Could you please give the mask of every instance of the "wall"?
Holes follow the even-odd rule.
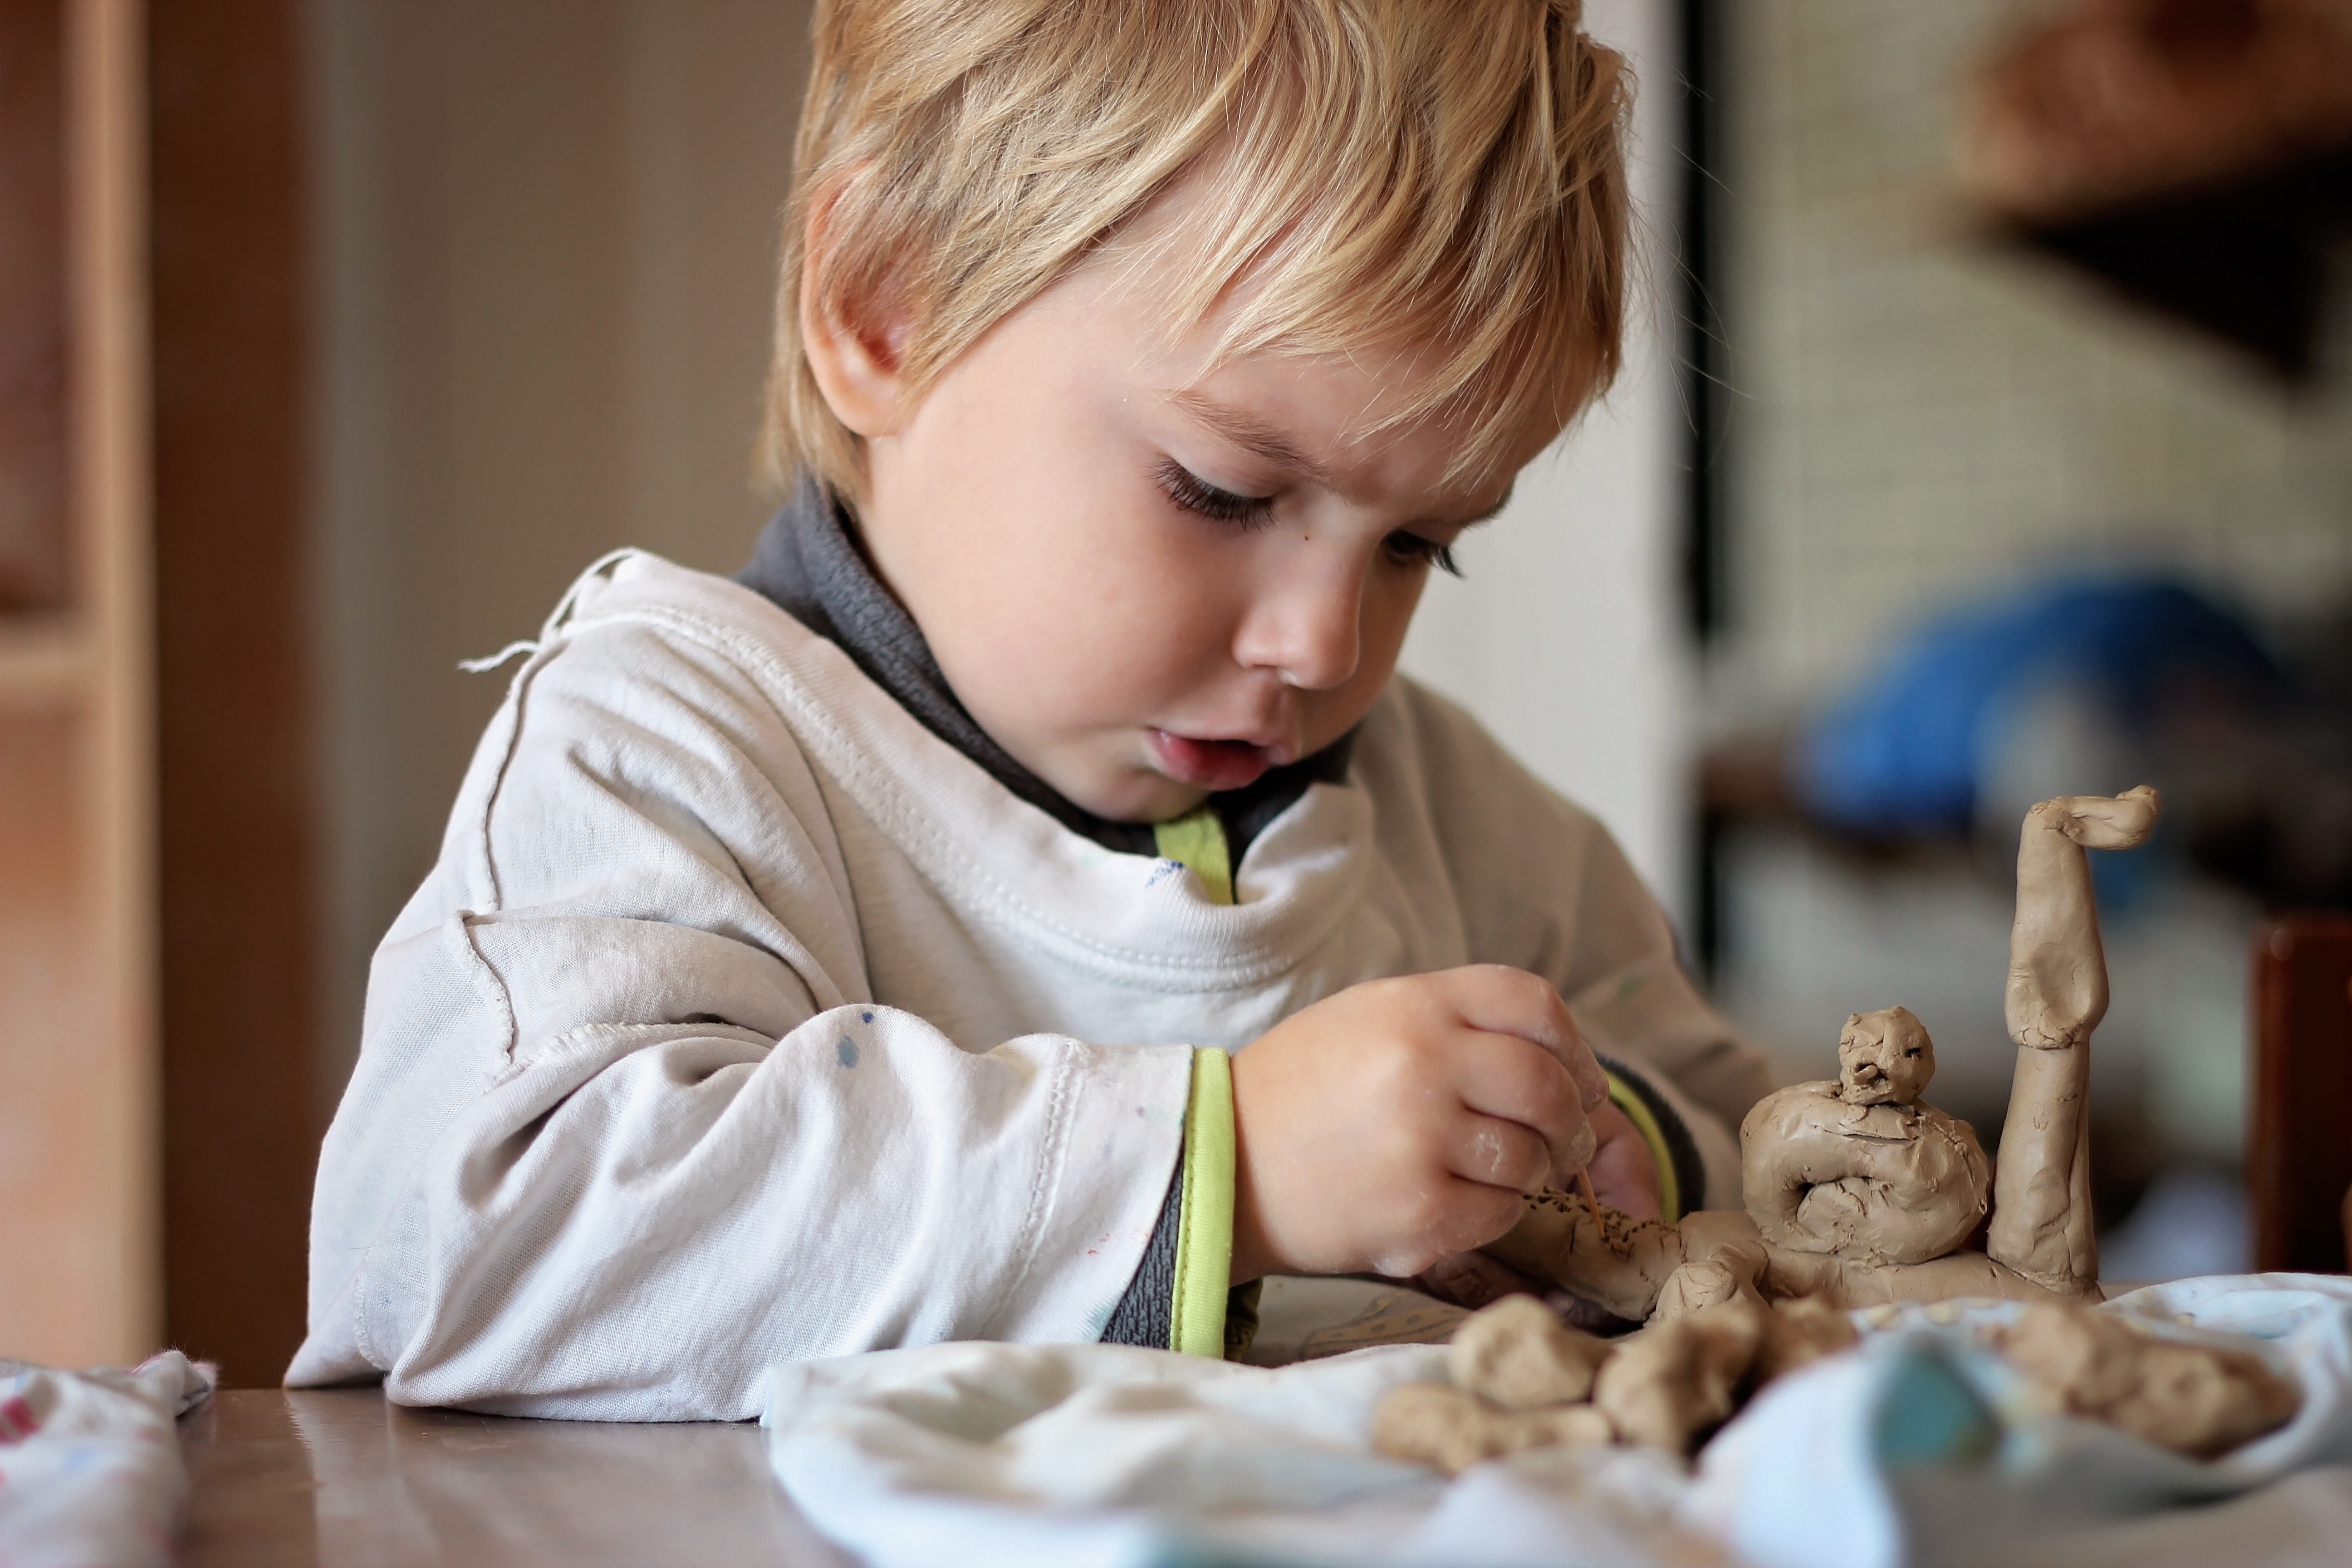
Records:
[[[2352,592],[2352,398],[2344,381],[2299,397],[2269,382],[2229,350],[2122,304],[2054,262],[2014,251],[1979,232],[1949,187],[1951,84],[2021,8],[2013,0],[1887,5],[1881,0],[1745,0],[1723,7],[1729,32],[1729,305],[1734,363],[1732,635],[1713,675],[1726,716],[1812,696],[1843,677],[1920,607],[2012,580],[2052,561],[2167,561],[2185,566],[2263,614],[2289,616],[2329,607]]]
[[[1693,681],[1675,574],[1684,495],[1679,467],[1688,436],[1673,371],[1676,88],[1674,11],[1662,0],[1593,0],[1586,16],[1595,36],[1628,53],[1642,84],[1636,106],[1633,175],[1638,209],[1637,316],[1629,331],[1623,375],[1608,398],[1520,476],[1510,506],[1460,549],[1465,580],[1434,578],[1404,652],[1403,668],[1472,709],[1540,777],[1593,812],[1617,835],[1636,868],[1674,913],[1685,913],[1689,847],[1688,738]]]
[[[313,0],[321,431],[317,458],[328,844],[326,957],[331,1001],[322,1089],[331,1103],[348,1076],[369,952],[433,860],[448,802],[504,679],[459,674],[457,663],[533,634],[570,579],[604,551],[635,543],[696,567],[730,571],[746,558],[761,514],[748,477],[768,343],[776,230],[805,64],[806,4],[778,0]]]

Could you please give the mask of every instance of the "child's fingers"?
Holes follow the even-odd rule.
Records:
[[[1563,999],[1550,983],[1528,972],[1502,965],[1471,965],[1449,971],[1438,977],[1445,985],[1448,1000],[1464,1024],[1481,1032],[1515,1036],[1544,1048],[1566,1068],[1578,1087],[1582,1106],[1589,1110],[1607,1100],[1606,1076],[1583,1039]]]
[[[1583,1168],[1594,1152],[1597,1139],[1581,1101],[1580,1087],[1555,1055],[1515,1035],[1483,1033],[1460,1036],[1452,1054],[1454,1088],[1469,1111],[1517,1124],[1538,1138],[1549,1152],[1548,1166],[1521,1185],[1523,1192]],[[1467,1169],[1457,1173],[1479,1180]]]
[[[1409,1279],[1444,1256],[1475,1250],[1496,1240],[1516,1225],[1525,1207],[1517,1189],[1466,1179],[1446,1178],[1419,1234],[1376,1253],[1370,1263],[1374,1271],[1399,1279]]]
[[[1544,1184],[1554,1160],[1551,1143],[1518,1121],[1468,1111],[1459,1117],[1447,1136],[1444,1164],[1450,1173],[1470,1182],[1504,1189],[1516,1195]]]

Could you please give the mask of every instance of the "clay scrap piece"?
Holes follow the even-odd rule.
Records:
[[[1685,1454],[1730,1417],[1763,1340],[1767,1311],[1747,1300],[1734,1300],[1645,1329],[1621,1342],[1596,1379],[1593,1401],[1627,1441]]]
[[[1564,1326],[1549,1308],[1532,1296],[1518,1295],[1504,1298],[1461,1323],[1450,1342],[1449,1370],[1455,1386],[1503,1410],[1523,1411],[1582,1402],[1590,1396],[1597,1369],[1612,1354],[1610,1342]]]
[[[1545,1305],[1527,1295],[1507,1298],[1474,1315],[1457,1329],[1449,1355],[1451,1384],[1416,1383],[1392,1389],[1375,1409],[1373,1444],[1380,1453],[1454,1472],[1488,1459],[1537,1447],[1641,1443],[1685,1455],[1734,1414],[1745,1397],[1777,1376],[1853,1344],[1857,1334],[1844,1314],[1813,1300],[1767,1305],[1749,1289],[1613,1342],[1564,1328]]]
[[[1372,1447],[1381,1455],[1437,1468],[1451,1476],[1484,1461],[1530,1449],[1560,1446],[1594,1447],[1609,1445],[1614,1435],[1608,1417],[1590,1404],[1570,1404],[1531,1412],[1494,1409],[1465,1391],[1434,1382],[1406,1384],[1390,1391],[1375,1410]]]
[[[2158,1337],[2115,1314],[2082,1302],[2053,1302],[2027,1307],[2015,1321],[1989,1336],[2000,1354],[2034,1378],[2037,1389],[2057,1411],[2104,1423],[2187,1457],[2210,1459],[2288,1423],[2301,1406],[2300,1392],[2253,1352]]]
[[[1857,1343],[1860,1335],[1848,1314],[1817,1299],[1801,1299],[1774,1303],[1767,1317],[1754,1370],[1758,1387]]]

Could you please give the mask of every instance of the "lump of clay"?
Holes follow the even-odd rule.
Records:
[[[1569,1404],[1538,1410],[1499,1410],[1465,1391],[1437,1383],[1403,1384],[1385,1395],[1374,1412],[1373,1447],[1385,1456],[1433,1466],[1451,1475],[1489,1459],[1529,1449],[1559,1446],[1596,1447],[1608,1445],[1615,1436],[1608,1417],[1590,1404]]]
[[[1766,1318],[1754,1371],[1758,1387],[1824,1357],[1850,1348],[1858,1342],[1859,1334],[1848,1314],[1819,1300],[1802,1299],[1775,1302]]]
[[[1840,1039],[1840,1079],[1792,1085],[1758,1102],[1742,1123],[1743,1194],[1748,1210],[1766,1243],[1796,1252],[1827,1253],[1867,1263],[1919,1263],[1948,1254],[1965,1242],[1987,1213],[1992,1186],[1988,1162],[1971,1128],[1920,1099],[1934,1072],[1933,1045],[1920,1021],[1906,1008],[1896,1007],[1850,1016]]]
[[[2079,1302],[2053,1302],[2027,1307],[2014,1322],[1990,1336],[2000,1354],[2029,1374],[2054,1409],[2111,1425],[2136,1436],[2194,1458],[2215,1458],[2287,1423],[2300,1407],[2300,1393],[2254,1353],[2155,1336],[2113,1313]]]
[[[1522,1216],[1510,1232],[1483,1248],[1487,1255],[1530,1276],[1554,1283],[1618,1317],[1639,1322],[1648,1317],[1667,1278],[1685,1261],[1685,1243],[1678,1229],[1653,1220],[1633,1221],[1612,1208],[1601,1208],[1597,1225],[1593,1213],[1577,1195],[1546,1189],[1525,1196]]]
[[[1672,1321],[1657,1323],[1619,1342],[1596,1379],[1593,1400],[1625,1440],[1687,1455],[1702,1438],[1728,1419],[1763,1341],[1768,1311],[1746,1298],[1737,1298]]]
[[[1460,1324],[1449,1343],[1449,1372],[1456,1387],[1505,1410],[1530,1410],[1583,1401],[1589,1397],[1597,1368],[1611,1355],[1609,1342],[1564,1326],[1549,1308],[1531,1296],[1517,1295],[1501,1299]]]

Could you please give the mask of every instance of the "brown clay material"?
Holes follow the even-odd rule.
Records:
[[[1935,1068],[1932,1041],[1917,1018],[1903,1007],[1850,1016],[1840,1041],[1841,1079],[1799,1084],[1778,1091],[1755,1106],[1741,1125],[1744,1200],[1765,1241],[1794,1251],[1831,1252],[1872,1262],[1916,1263],[1944,1255],[1962,1244],[1983,1218],[1990,1198],[1989,1167],[1972,1129],[1919,1099]]]
[[[1802,1299],[1775,1303],[1766,1314],[1754,1371],[1758,1386],[1854,1345],[1860,1335],[1846,1312],[1817,1299]]]
[[[2057,1299],[2054,1294],[1978,1251],[1960,1251],[1916,1264],[1886,1264],[1851,1259],[1830,1254],[1798,1253],[1769,1247],[1769,1266],[1762,1282],[1764,1293],[1772,1300],[1811,1297],[1840,1309],[1853,1310],[1905,1301],[1926,1301],[1968,1297],[2042,1301]]]
[[[1527,1196],[1519,1224],[1483,1251],[1529,1276],[1554,1283],[1622,1318],[1638,1321],[1647,1319],[1668,1276],[1685,1261],[1685,1241],[1679,1230],[1650,1220],[1633,1222],[1614,1209],[1601,1209],[1602,1226],[1597,1226],[1580,1200],[1563,1193],[1544,1191]]]
[[[2287,1423],[2300,1407],[2300,1392],[2253,1353],[2158,1337],[2113,1314],[2069,1300],[2032,1306],[1991,1338],[2000,1354],[2033,1376],[2037,1389],[2057,1411],[2109,1424],[2143,1439],[2192,1458],[2215,1458]]]
[[[1733,1414],[1738,1394],[1762,1345],[1767,1310],[1745,1298],[1729,1300],[1671,1321],[1656,1323],[1621,1342],[1596,1378],[1594,1401],[1623,1440],[1685,1454]]]
[[[1502,1410],[1529,1410],[1584,1401],[1590,1396],[1596,1370],[1611,1354],[1610,1342],[1564,1326],[1548,1307],[1532,1296],[1517,1295],[1503,1298],[1460,1324],[1449,1343],[1449,1372],[1455,1386]]]
[[[1597,1447],[1609,1445],[1615,1435],[1608,1417],[1590,1404],[1570,1404],[1529,1412],[1495,1409],[1466,1392],[1444,1384],[1424,1382],[1403,1384],[1389,1392],[1375,1409],[1372,1441],[1377,1453],[1455,1473],[1486,1460],[1529,1449],[1558,1446]]]
[[[2154,827],[2160,806],[2157,791],[2145,784],[2116,797],[2067,796],[2041,803],[2029,812],[2020,836],[2016,905],[2005,1008],[2009,1028],[2020,1049],[2001,1143],[1987,1252],[2019,1274],[2061,1295],[2095,1292],[2097,1268],[2089,1192],[2087,1100],[2090,1037],[2107,1009],[2108,984],[2085,849],[2127,849],[2144,841]]]

